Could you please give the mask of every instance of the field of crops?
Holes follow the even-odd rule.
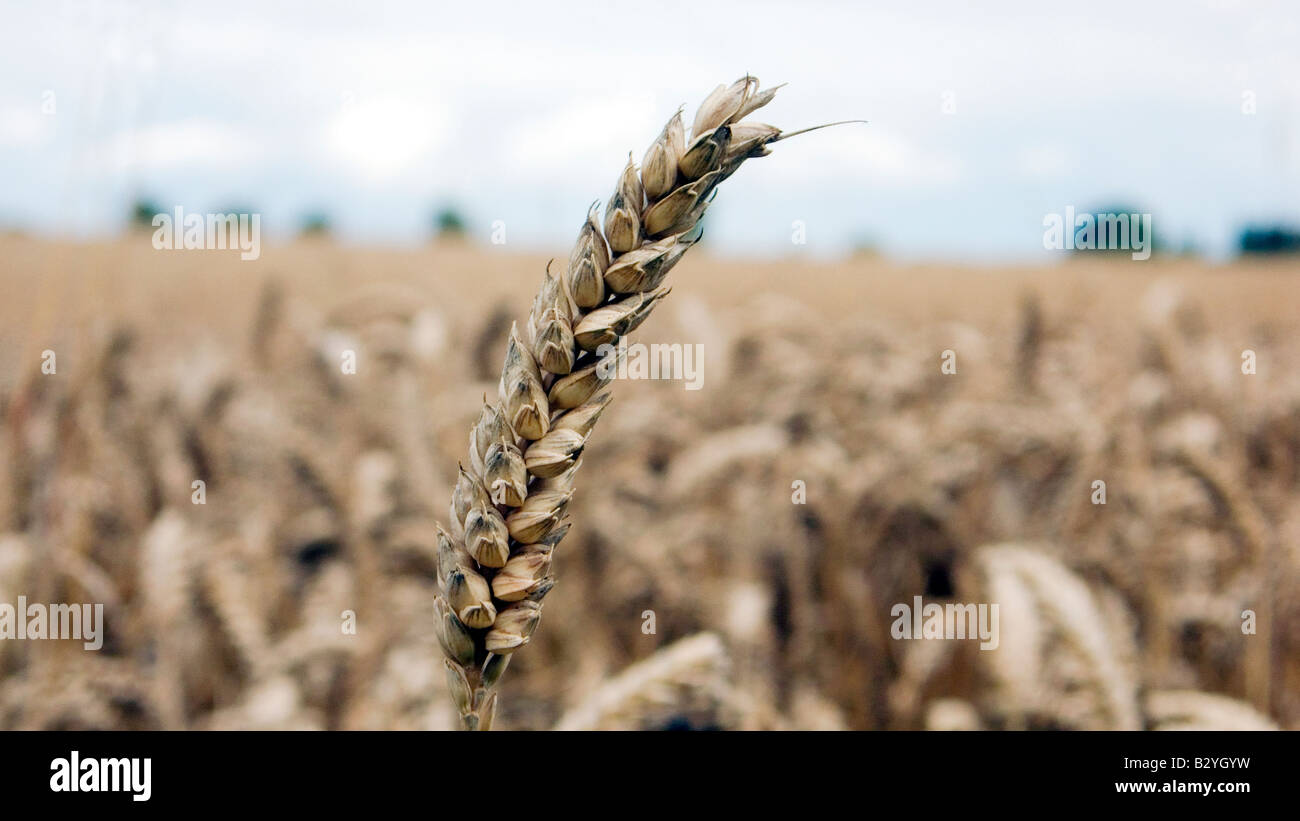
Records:
[[[718,259],[701,247],[672,271],[673,292],[632,340],[703,347],[698,391],[668,379],[621,382],[586,450],[542,623],[503,681],[499,728],[1049,728],[1300,727],[1300,304],[1293,298],[1297,266],[1090,258],[1038,269],[911,266],[867,256],[838,261]],[[437,532],[484,395],[494,395],[511,322],[524,320],[550,255],[450,241],[410,250],[359,249],[316,240],[265,249],[256,263],[229,252],[156,252],[145,233],[98,245],[0,237],[0,602],[102,602],[104,647],[87,653],[78,641],[0,641],[0,728],[451,728],[456,725],[435,630]],[[999,604],[997,648],[969,640],[897,639],[894,608],[923,602]]]

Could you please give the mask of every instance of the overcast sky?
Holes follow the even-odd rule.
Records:
[[[200,212],[243,206],[261,213],[267,233],[291,234],[307,212],[325,211],[343,237],[360,242],[410,244],[427,238],[437,205],[455,203],[485,242],[493,220],[504,220],[508,243],[531,247],[567,247],[591,202],[608,194],[630,150],[637,158],[680,104],[692,109],[712,87],[749,71],[767,84],[789,83],[759,118],[788,129],[849,117],[871,121],[792,139],[727,182],[710,214],[709,241],[727,251],[837,254],[864,241],[899,257],[991,261],[1041,258],[1044,215],[1123,202],[1152,213],[1156,233],[1177,242],[1194,237],[1210,254],[1225,255],[1243,221],[1300,221],[1300,2],[905,3],[540,3],[326,2],[5,2],[0,61],[0,224],[71,237],[116,232],[135,195]],[[807,246],[791,245],[792,221],[806,224]]]

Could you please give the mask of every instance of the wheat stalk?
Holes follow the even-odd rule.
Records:
[[[1128,666],[1133,656],[1127,626],[1117,625],[1114,612],[1108,612],[1106,600],[1094,594],[1079,576],[1038,547],[1008,544],[981,547],[975,556],[984,578],[984,597],[1001,607],[999,647],[978,656],[993,685],[993,711],[1001,714],[1009,728],[1048,726],[1089,729],[1137,729],[1140,725],[1137,674]]]
[[[652,718],[674,708],[687,704],[694,698],[715,703],[720,702],[730,689],[726,679],[730,661],[722,640],[714,633],[700,633],[681,640],[630,666],[614,678],[602,684],[580,704],[564,714],[553,729],[562,731],[616,729],[642,729],[649,725]]]
[[[699,107],[688,141],[680,111],[672,117],[645,154],[639,173],[630,156],[600,221],[593,206],[580,230],[565,273],[558,278],[547,271],[523,332],[512,326],[495,404],[486,404],[470,434],[469,464],[461,466],[450,509],[451,528],[439,532],[440,595],[435,604],[450,690],[466,729],[489,729],[494,715],[497,685],[514,651],[526,644],[538,624],[542,599],[554,584],[550,571],[552,552],[567,530],[565,511],[573,492],[575,473],[591,430],[611,398],[606,387],[614,374],[602,367],[596,351],[636,329],[670,290],[663,285],[666,275],[698,237],[695,230],[717,187],[749,158],[769,154],[768,145],[792,135],[772,126],[740,120],[771,101],[777,88],[760,90],[758,79],[748,76],[714,90]]]
[[[1278,729],[1277,724],[1248,704],[1222,695],[1192,691],[1169,690],[1149,692],[1145,701],[1148,726],[1155,730],[1194,730],[1269,731]]]

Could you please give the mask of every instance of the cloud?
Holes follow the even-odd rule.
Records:
[[[193,119],[156,125],[119,133],[110,140],[107,150],[108,163],[118,171],[142,168],[157,170],[208,168],[232,168],[247,164],[260,156],[258,141],[241,129],[220,123]]]
[[[773,163],[783,175],[821,182],[850,178],[879,185],[946,186],[959,182],[963,175],[962,165],[958,156],[928,148],[918,141],[884,127],[869,123],[845,125],[796,137],[776,145],[773,150],[784,155],[780,163]]]
[[[38,111],[24,108],[9,108],[0,111],[0,146],[9,147],[20,147],[41,144],[52,130],[49,125],[51,119]]]
[[[635,161],[639,163],[646,148],[663,124],[654,122],[654,115],[660,110],[652,101],[635,97],[602,97],[573,101],[551,112],[543,114],[512,129],[504,147],[505,166],[513,178],[533,182],[560,179],[583,179],[590,173],[592,157],[603,163],[623,158],[631,150]]]
[[[443,139],[447,131],[445,114],[429,105],[396,98],[382,98],[345,105],[325,127],[323,149],[328,159],[333,160],[345,172],[365,183],[380,184],[390,182],[413,170],[428,157]]]
[[[1024,176],[1034,180],[1044,181],[1061,179],[1068,176],[1077,161],[1068,150],[1058,145],[1038,145],[1023,150],[1017,160],[1017,167]]]

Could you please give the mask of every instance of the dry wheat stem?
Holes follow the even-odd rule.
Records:
[[[700,105],[688,140],[680,111],[671,118],[645,154],[639,170],[630,157],[600,220],[594,207],[583,224],[564,273],[556,277],[547,271],[524,328],[512,327],[495,403],[486,403],[471,432],[468,460],[461,468],[450,506],[450,529],[439,531],[439,594],[435,608],[450,690],[465,729],[490,729],[495,709],[497,686],[513,652],[528,642],[540,619],[541,600],[553,585],[551,556],[568,527],[564,514],[573,492],[575,474],[592,428],[611,398],[607,386],[613,374],[597,367],[598,346],[614,343],[640,325],[669,290],[662,282],[694,240],[694,232],[719,183],[735,172],[746,159],[769,154],[768,145],[789,135],[774,127],[741,119],[771,101],[776,89],[760,90],[757,78],[746,76],[730,85],[718,86]]]
[[[656,712],[688,702],[692,694],[718,702],[730,692],[727,677],[731,661],[722,640],[714,633],[699,633],[681,640],[632,665],[613,678],[603,683],[577,706],[564,714],[553,728],[560,731],[643,728]]]

